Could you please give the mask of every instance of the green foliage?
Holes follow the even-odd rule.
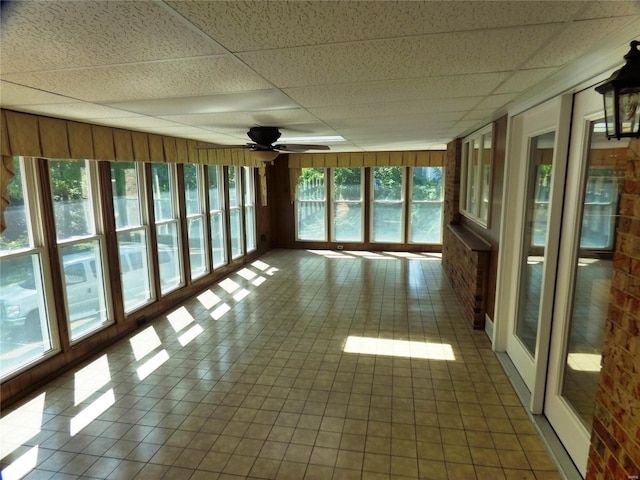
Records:
[[[86,193],[84,189],[87,182],[86,175],[86,167],[85,162],[79,161],[63,161],[53,160],[49,162],[50,178],[54,199],[64,201],[76,200],[86,198]]]

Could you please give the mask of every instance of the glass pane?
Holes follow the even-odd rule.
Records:
[[[155,218],[156,221],[169,220],[174,218],[173,202],[172,195],[172,177],[171,166],[168,164],[156,163],[152,163],[151,168],[152,174],[153,194]]]
[[[480,182],[481,189],[480,210],[479,218],[487,222],[488,218],[491,200],[490,196],[491,194],[491,161],[492,157],[491,142],[491,134],[485,134],[482,139],[483,143],[481,169],[480,173],[481,177]]]
[[[362,203],[350,202],[334,202],[333,223],[333,233],[335,241],[354,242],[363,242],[363,233],[362,224],[363,222]]]
[[[209,196],[209,207],[211,211],[220,210],[222,206],[220,200],[220,184],[219,186],[220,177],[219,173],[220,167],[214,166],[208,166]]]
[[[326,241],[326,207],[325,202],[298,201],[297,204],[297,210],[298,240],[311,240]]]
[[[105,299],[105,289],[101,255],[98,241],[89,241],[69,246],[61,249],[63,269],[63,278],[68,318],[72,341],[98,328],[108,322]]]
[[[238,182],[240,181],[240,176],[239,167],[228,167],[229,187],[229,208],[238,207],[240,204],[240,186]]]
[[[549,201],[555,136],[555,132],[550,132],[531,139],[528,163],[529,167],[528,182],[526,194],[525,229],[523,240],[523,254],[519,287],[518,317],[516,323],[516,334],[530,354],[534,356],[537,335],[541,295],[542,277],[545,261],[549,208]]]
[[[25,189],[22,181],[23,177],[22,164],[19,157],[14,157],[13,160],[15,176],[9,181],[8,188],[9,204],[6,208],[4,215],[6,227],[5,231],[0,234],[0,251],[9,251],[32,246],[29,231],[29,218],[23,193]]]
[[[373,167],[373,197],[374,201],[402,201],[403,199],[402,189],[403,175],[404,167]]]
[[[297,221],[297,238],[300,240],[311,240],[326,241],[327,237],[326,230],[326,203],[325,168],[303,168],[299,180],[298,178],[297,193],[296,211]]]
[[[0,259],[0,376],[4,377],[9,373],[39,358],[45,353],[51,350],[52,344],[44,298],[39,255],[33,254],[5,259]]]
[[[442,216],[443,206],[441,202],[438,203],[427,202],[423,203],[412,203],[411,208],[411,215],[410,219],[411,223],[410,238],[411,243],[422,243],[437,244],[441,243],[442,229]]]
[[[147,304],[152,299],[146,233],[143,229],[138,231],[122,233],[118,234],[118,243],[120,262],[122,289],[125,313],[128,313],[140,306]]]
[[[111,162],[111,178],[113,193],[114,214],[117,229],[139,226],[142,225],[141,212],[140,208],[142,197],[140,192],[138,171],[135,162]]]
[[[221,266],[226,264],[226,252],[224,240],[224,235],[223,218],[222,213],[211,213],[211,238],[213,261],[214,268]]]
[[[640,121],[640,94],[635,92],[626,92],[622,91],[619,97],[619,117],[621,129],[621,132],[627,134],[639,131],[638,130],[638,124]]]
[[[600,121],[592,123],[591,136],[591,146],[587,161],[588,174],[583,195],[582,225],[579,250],[575,262],[575,275],[573,299],[562,393],[584,422],[587,429],[591,426],[600,371],[602,345],[609,304],[609,295],[613,270],[612,254],[606,248],[612,248],[615,243],[616,212],[622,185],[624,172],[617,172],[617,158],[628,158],[629,152],[616,150],[628,146],[625,141],[605,141],[602,133],[593,128]]]
[[[471,157],[469,165],[468,182],[468,189],[467,200],[468,202],[467,209],[472,215],[477,216],[478,214],[478,190],[479,186],[478,181],[478,175],[480,167],[480,143],[477,139],[472,141],[471,152],[470,150]]]
[[[307,200],[318,200],[323,201],[326,199],[325,178],[325,168],[303,168],[299,180],[298,178],[297,199],[302,201]]]
[[[332,170],[333,172],[333,235],[335,241],[358,242],[363,242],[363,220],[362,201],[363,197],[362,188],[362,168],[336,168]]]
[[[257,249],[256,236],[256,222],[255,207],[251,205],[245,207],[245,225],[246,237],[247,251],[251,251]]]
[[[93,220],[92,202],[88,164],[84,161],[58,160],[49,160],[49,166],[50,178],[54,208],[54,215],[58,240],[65,240],[95,234],[95,228]]]
[[[230,222],[231,244],[231,253],[233,259],[237,258],[243,254],[243,244],[241,224],[241,217],[239,208],[232,208],[230,211]]]
[[[402,203],[373,203],[373,241],[378,242],[398,243],[402,242]]]
[[[174,222],[157,225],[158,258],[160,278],[161,292],[164,294],[176,288],[182,284],[181,265],[179,254],[179,245],[177,224]]]
[[[204,229],[204,222],[202,217],[196,217],[188,220],[189,256],[190,260],[191,278],[196,278],[201,276],[207,272],[207,264],[206,249]]]
[[[187,215],[196,215],[201,213],[199,189],[199,170],[200,170],[198,166],[193,164],[186,164],[183,166],[185,185],[185,198]]]
[[[438,202],[442,201],[443,183],[443,167],[416,167],[412,169],[412,201],[425,201]]]
[[[255,203],[254,178],[254,168],[244,167],[244,201],[245,205],[251,204]]]

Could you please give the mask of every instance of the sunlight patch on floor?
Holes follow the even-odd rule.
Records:
[[[451,345],[442,343],[434,343],[367,337],[349,336],[346,341],[344,349],[344,353],[352,353],[413,358],[454,361],[455,357]]]

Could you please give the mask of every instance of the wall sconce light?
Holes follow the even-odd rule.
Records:
[[[595,88],[597,92],[603,95],[606,125],[606,135],[608,139],[614,138],[618,139],[627,137],[634,138],[640,138],[640,60],[639,41],[631,41],[629,51],[624,57],[626,63],[623,67],[616,71],[604,82]]]

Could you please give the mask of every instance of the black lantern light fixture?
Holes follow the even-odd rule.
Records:
[[[624,57],[626,63],[623,67],[616,71],[603,83],[595,88],[596,92],[603,94],[606,124],[606,135],[608,139],[614,138],[618,139],[627,137],[640,138],[640,60],[639,41],[631,41],[629,51]]]

